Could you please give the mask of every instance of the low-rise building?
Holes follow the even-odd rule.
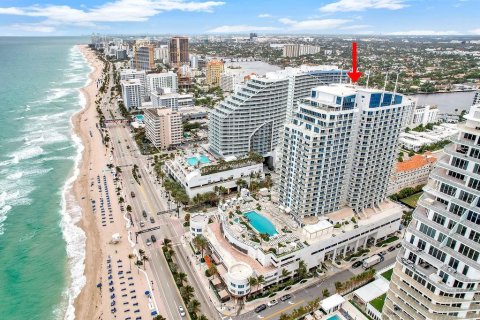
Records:
[[[400,146],[405,149],[416,151],[419,151],[421,147],[433,144],[441,141],[450,139],[458,133],[456,124],[447,123],[443,123],[436,126],[431,130],[427,130],[422,132],[419,132],[412,130],[408,132],[404,132],[400,133],[400,136],[398,141]]]
[[[428,182],[428,177],[436,162],[437,158],[431,152],[427,152],[424,154],[417,154],[411,157],[410,159],[397,163],[391,177],[388,190],[388,194],[393,194],[407,187],[414,187],[418,185],[425,184]]]
[[[160,149],[167,149],[171,146],[180,144],[182,141],[183,128],[181,115],[177,112],[175,112],[168,108],[153,108],[151,109],[146,109],[144,113],[145,130],[146,136],[152,143],[156,147]]]
[[[196,195],[208,192],[215,191],[215,187],[223,187],[229,190],[238,188],[237,181],[241,178],[249,183],[251,175],[263,175],[263,160],[252,155],[239,159],[234,157],[230,157],[224,160],[218,160],[211,154],[205,151],[198,151],[186,156],[177,156],[172,160],[166,161],[165,166],[165,172],[182,185],[185,189],[189,197],[192,198]]]
[[[159,108],[166,107],[171,109],[174,111],[178,111],[180,107],[188,107],[193,106],[193,94],[181,94],[174,92],[172,92],[170,88],[159,88],[151,93],[151,100],[153,108]]]
[[[438,116],[438,109],[436,106],[424,105],[416,105],[412,113],[412,115],[408,124],[407,125],[411,127],[415,127],[419,125],[423,125],[424,126],[428,124],[428,123],[432,123],[437,122]]]
[[[129,80],[121,80],[122,96],[124,103],[125,107],[129,110],[133,108],[140,108],[142,101],[142,87],[140,79],[131,79]]]
[[[359,250],[376,244],[376,242],[392,235],[398,231],[404,206],[386,200],[375,209],[366,209],[358,215],[348,208],[320,217],[310,217],[304,220],[302,225],[297,224],[282,206],[277,207],[271,202],[262,200],[258,204],[249,197],[240,197],[235,199],[231,199],[220,205],[214,221],[207,225],[204,235],[208,242],[210,251],[220,276],[224,278],[225,283],[229,283],[229,271],[237,264],[245,264],[250,266],[255,276],[263,276],[266,281],[255,290],[270,286],[288,277],[297,274],[301,260],[308,271],[313,271],[322,265],[327,260],[334,261],[338,258],[348,256]],[[238,297],[239,293],[228,287],[231,294]],[[257,208],[261,202],[261,211]],[[249,293],[246,289],[243,296]]]

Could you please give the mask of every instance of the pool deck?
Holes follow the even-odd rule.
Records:
[[[243,262],[251,266],[253,269],[264,273],[275,270],[275,267],[266,267],[262,266],[259,262],[249,256],[238,251],[224,238],[220,230],[220,225],[217,221],[208,225],[210,230],[215,238],[217,238],[213,241],[220,245],[215,247],[220,254],[224,260],[231,259],[233,261],[225,261],[226,265],[232,264],[236,262]]]

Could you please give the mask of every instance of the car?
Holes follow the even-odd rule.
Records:
[[[144,221],[140,221],[140,227],[144,227],[145,226],[145,222]]]
[[[282,302],[286,301],[292,298],[293,297],[289,294],[285,294],[287,295],[283,295],[280,299]]]
[[[352,268],[357,268],[361,266],[362,265],[362,261],[356,261],[356,262],[352,264]]]
[[[131,195],[131,197],[134,198],[135,196],[135,194],[132,190]]]
[[[396,248],[401,248],[402,246],[402,244],[401,243],[397,243],[396,246]]]
[[[178,306],[179,313],[181,317],[185,317],[186,314],[183,307],[182,306]]]
[[[155,236],[153,235],[151,235],[151,239],[152,243],[155,243],[157,240]]]
[[[269,307],[272,307],[278,304],[279,303],[278,300],[274,299],[270,301],[267,303],[268,308]]]
[[[146,245],[148,246],[152,244],[151,240],[149,239],[151,238],[147,238],[146,241]]]
[[[386,255],[387,252],[385,250],[378,253],[378,254],[382,256]]]
[[[155,223],[155,219],[152,217],[150,217],[150,221],[151,223]]]
[[[395,251],[394,250],[396,249],[395,246],[392,246],[387,249],[389,252]]]
[[[259,313],[264,310],[267,309],[267,305],[266,304],[262,304],[258,306],[254,309],[255,313]]]
[[[142,210],[142,214],[144,218],[145,217],[146,219],[147,215],[147,212],[144,210]]]

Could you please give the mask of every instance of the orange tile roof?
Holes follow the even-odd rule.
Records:
[[[425,166],[431,164],[435,163],[437,159],[431,152],[426,152],[424,155],[416,154],[408,160],[401,162],[397,162],[396,168],[396,172],[401,172],[408,171],[420,168]]]

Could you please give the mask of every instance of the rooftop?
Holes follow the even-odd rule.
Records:
[[[437,159],[431,152],[427,152],[424,154],[416,154],[409,159],[402,162],[397,162],[396,167],[396,172],[403,172],[418,169],[427,165],[430,165],[435,163]]]

